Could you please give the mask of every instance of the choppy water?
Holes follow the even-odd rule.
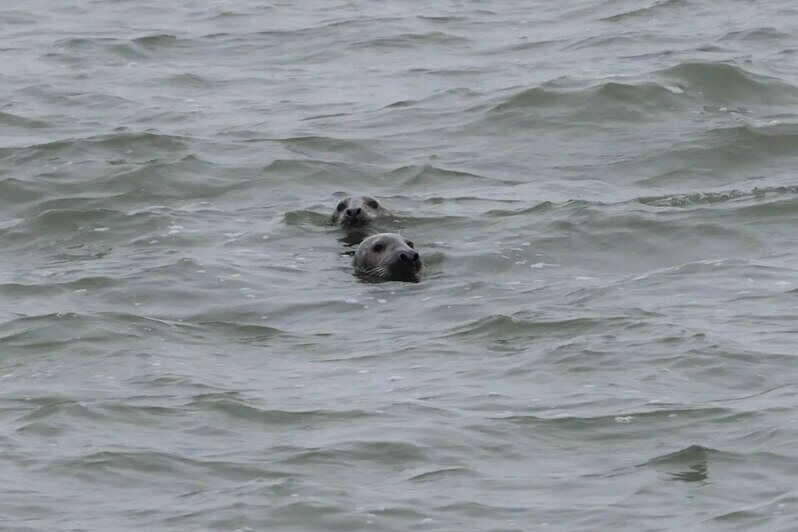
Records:
[[[0,5],[0,161],[0,526],[7,530],[622,530],[794,530],[798,504],[798,363],[798,235],[798,10],[793,2],[646,0],[544,2],[418,1],[259,2],[37,1]],[[375,195],[395,212],[427,263],[421,283],[366,284],[353,277],[340,231],[325,225],[332,208],[346,192]]]

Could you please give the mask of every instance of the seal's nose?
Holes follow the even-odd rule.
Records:
[[[420,257],[418,253],[413,253],[411,254],[403,252],[399,254],[399,261],[406,263],[417,263],[420,261]]]
[[[346,210],[346,213],[347,217],[351,218],[355,218],[356,217],[361,213],[362,209],[360,207],[356,208],[351,208]]]

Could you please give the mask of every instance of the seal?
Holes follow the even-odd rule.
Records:
[[[344,198],[336,207],[331,219],[331,223],[350,228],[362,227],[370,224],[377,218],[390,216],[390,212],[386,209],[374,198],[370,196],[354,196]]]
[[[367,238],[361,242],[356,251],[353,260],[353,265],[357,274],[363,277],[376,280],[418,282],[422,265],[421,258],[414,248],[414,244],[400,235],[393,233],[378,233]]]

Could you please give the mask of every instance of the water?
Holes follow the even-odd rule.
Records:
[[[798,207],[798,11],[792,2],[652,0],[544,2],[242,2],[65,1],[2,4],[0,132],[0,521],[4,530],[587,530],[794,530],[796,503],[798,252],[795,217]],[[352,275],[344,234],[325,223],[345,193],[374,195],[395,212],[401,232],[414,240],[427,265],[421,283],[366,284]]]

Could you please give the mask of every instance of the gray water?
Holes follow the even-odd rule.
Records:
[[[794,1],[624,0],[598,1],[303,1],[36,1],[2,3],[0,45],[0,527],[4,530],[570,530],[794,530],[798,509],[798,322],[798,175],[798,10]],[[326,222],[346,193],[376,195],[396,216],[396,228],[414,241],[426,265],[421,283],[366,283],[352,275],[346,235]]]

